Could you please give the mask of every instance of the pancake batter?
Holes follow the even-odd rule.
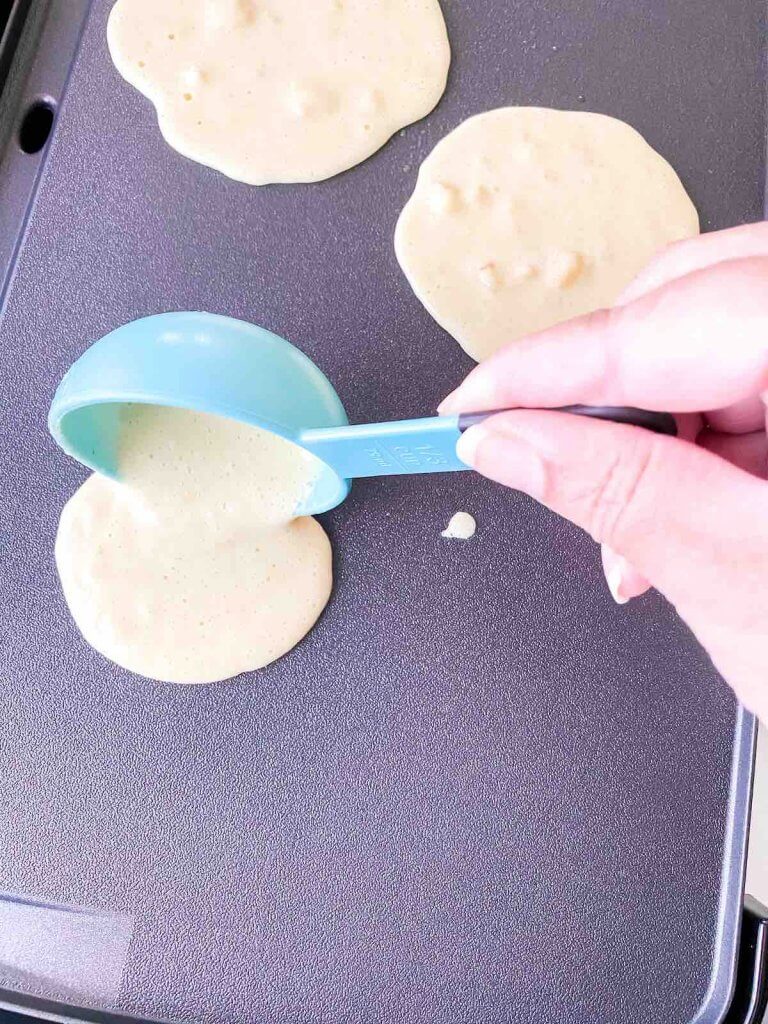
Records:
[[[396,255],[415,293],[433,317],[479,362],[506,342],[577,315],[612,304],[622,290],[662,246],[699,233],[698,215],[674,170],[628,124],[601,114],[513,107],[494,110],[468,119],[441,141],[421,165],[415,190],[398,221],[395,238]]]
[[[307,182],[328,178],[362,161],[382,146],[397,130],[427,115],[444,92],[451,53],[439,0],[117,0],[108,24],[108,45],[118,72],[155,104],[162,135],[178,152],[246,183]]]
[[[476,521],[472,515],[464,511],[457,511],[451,518],[445,530],[440,533],[443,538],[465,540],[471,539],[475,535],[476,529]]]
[[[56,542],[56,560],[66,600],[83,636],[95,649],[124,668],[158,680],[181,683],[213,682],[262,667],[290,650],[310,630],[329,599],[332,583],[331,546],[321,526],[311,517],[294,518],[294,510],[313,484],[318,465],[312,455],[274,435],[230,420],[184,410],[135,405],[126,407],[119,454],[120,483],[95,474],[82,485],[63,509]]]

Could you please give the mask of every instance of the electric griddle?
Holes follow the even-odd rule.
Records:
[[[5,35],[6,80],[0,103],[5,149],[0,168],[0,467],[1,718],[0,730],[0,1004],[13,1012],[61,1019],[394,1024],[708,1024],[757,1022],[764,997],[766,935],[760,907],[743,908],[743,879],[755,728],[685,627],[656,593],[618,608],[607,594],[592,541],[527,499],[468,474],[368,481],[324,521],[335,550],[335,594],[317,627],[293,652],[265,670],[216,687],[178,688],[132,677],[94,654],[72,624],[59,589],[51,553],[59,510],[84,476],[46,434],[45,415],[58,379],[90,342],[127,320],[168,309],[202,309],[250,320],[292,340],[328,373],[354,421],[427,415],[472,365],[412,295],[393,255],[392,233],[421,161],[440,138],[468,115],[507,103],[603,111],[630,121],[677,168],[709,230],[761,217],[765,179],[764,6],[757,0],[471,0],[443,0],[454,56],[447,93],[437,110],[357,168],[317,186],[249,188],[184,159],[163,143],[151,106],[113,70],[104,39],[109,0],[15,0],[16,28]],[[475,515],[479,531],[471,543],[448,543],[439,534],[457,508]],[[52,137],[43,145],[49,114],[56,113]]]

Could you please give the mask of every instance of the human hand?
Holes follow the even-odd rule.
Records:
[[[766,402],[768,398],[768,224],[760,223],[683,241],[663,251],[626,291],[617,305],[509,344],[475,369],[441,405],[441,413],[473,412],[503,407],[522,407],[490,418],[462,435],[457,450],[461,459],[487,477],[525,492],[588,531],[603,546],[606,575],[613,597],[622,604],[653,585],[676,607],[742,702],[768,723],[768,444],[766,437]],[[677,414],[680,438],[663,437],[636,428],[540,410],[574,403],[638,407]]]

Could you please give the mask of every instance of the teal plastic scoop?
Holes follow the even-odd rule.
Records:
[[[456,456],[455,445],[463,430],[492,413],[455,417],[439,417],[350,426],[341,401],[329,381],[311,360],[285,340],[257,326],[218,315],[195,312],[173,312],[147,317],[120,327],[89,347],[61,380],[51,406],[48,422],[52,435],[65,452],[93,470],[115,478],[119,472],[117,459],[122,407],[131,402],[177,407],[224,416],[265,429],[288,439],[316,456],[322,465],[314,488],[298,512],[316,514],[333,508],[346,498],[352,478],[401,474],[438,472],[468,469]],[[566,411],[640,425],[659,432],[675,433],[675,421],[670,415],[634,410],[571,406]]]

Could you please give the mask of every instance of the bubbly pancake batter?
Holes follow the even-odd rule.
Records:
[[[332,583],[331,546],[321,526],[311,517],[294,518],[294,510],[312,485],[319,465],[313,457],[275,435],[229,420],[184,410],[135,405],[126,407],[119,454],[120,483],[93,474],[63,508],[56,543],[56,559],[64,593],[77,625],[91,646],[124,668],[158,680],[182,683],[214,682],[263,666],[290,650],[310,630],[329,598]]]
[[[117,0],[108,24],[108,45],[118,72],[155,104],[162,135],[178,152],[246,183],[307,182],[328,178],[362,161],[382,146],[397,130],[427,115],[444,92],[451,54],[439,0]]]
[[[421,165],[415,190],[398,221],[395,239],[396,255],[415,293],[430,313],[475,360],[483,360],[507,341],[614,302],[621,291],[663,245],[699,233],[698,215],[674,170],[628,124],[601,114],[512,107],[494,110],[468,119],[441,141]]]

